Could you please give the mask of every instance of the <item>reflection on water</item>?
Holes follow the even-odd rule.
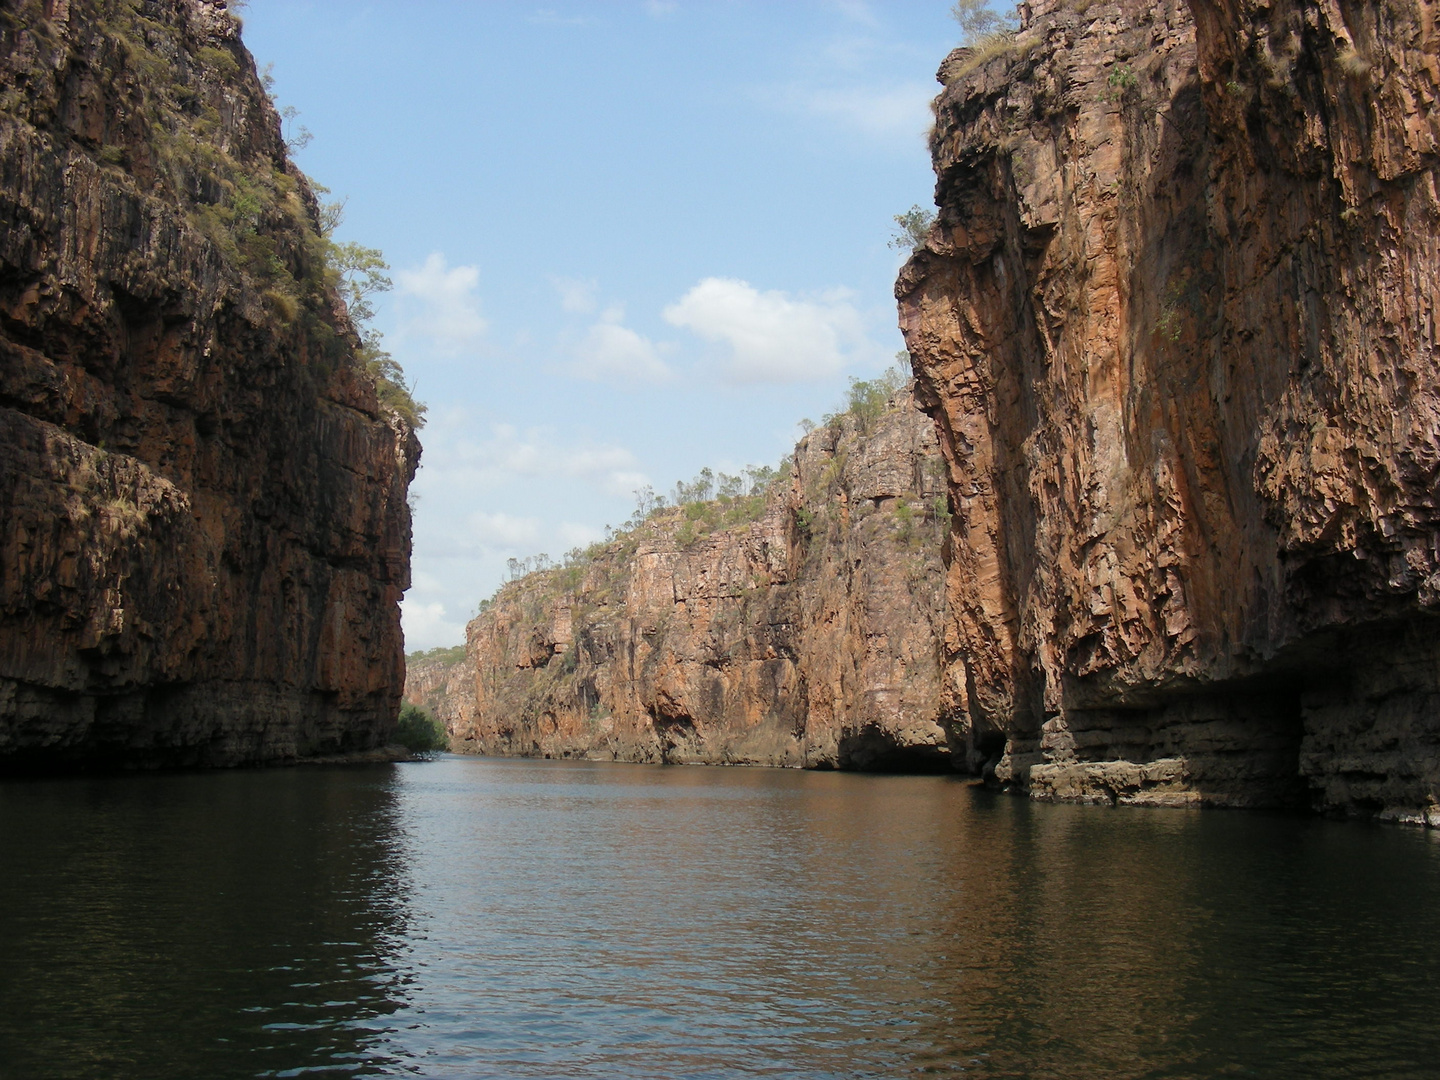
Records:
[[[406,868],[402,855],[393,772],[389,769],[316,769],[0,783],[0,1076],[8,1080],[35,1077],[210,1077],[292,1075],[294,1069],[345,1066],[374,1059],[378,1033],[406,1003],[409,975],[394,966],[404,951]]]
[[[448,758],[433,764],[0,784],[0,1077],[407,1075],[446,1077],[848,1077],[962,1073],[986,1077],[1433,1076],[1440,1072],[1440,1033],[1430,1019],[1440,986],[1440,843],[1420,831],[1257,815],[1040,806],[978,790],[955,779]]]

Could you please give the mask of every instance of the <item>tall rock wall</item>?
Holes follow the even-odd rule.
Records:
[[[948,685],[964,737],[1001,780],[1049,797],[1177,804],[1297,804],[1440,823],[1440,508],[1440,371],[1436,350],[1440,49],[1433,3],[1171,2],[1031,3],[1013,45],[947,57],[933,136],[939,220],[897,282],[900,316],[926,406],[938,422],[955,510],[949,578]]]
[[[473,674],[469,699],[448,694],[453,747],[488,754],[696,763],[740,763],[812,767],[945,769],[954,761],[944,722],[938,633],[943,609],[941,542],[947,513],[933,425],[915,408],[907,390],[869,429],[851,415],[811,432],[796,449],[793,468],[762,497],[664,511],[584,564],[531,575],[504,588],[468,629],[468,663]],[[698,537],[704,514],[715,518],[716,529]]]
[[[420,450],[406,422],[382,409],[354,353],[354,332],[325,272],[314,196],[287,156],[278,118],[221,0],[29,0],[0,6],[0,768],[234,763],[365,748],[384,741],[392,725],[404,673],[397,601],[408,582],[410,523],[405,494]]]

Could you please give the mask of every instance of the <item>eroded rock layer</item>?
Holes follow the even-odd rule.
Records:
[[[598,758],[650,762],[727,763],[882,769],[946,769],[954,761],[944,724],[937,636],[943,605],[940,547],[947,513],[933,424],[913,406],[908,390],[869,429],[851,415],[815,430],[797,446],[792,470],[755,501],[754,520],[724,523],[704,537],[692,536],[701,507],[667,510],[582,565],[531,575],[504,588],[467,630],[471,694],[457,701],[453,681],[445,710],[456,748],[489,754]],[[743,498],[706,512],[751,517]]]
[[[405,495],[420,449],[406,423],[382,409],[354,353],[354,333],[324,269],[315,198],[287,156],[277,116],[223,2],[199,0],[53,0],[0,6],[0,768],[236,763],[367,748],[383,742],[393,723],[404,672],[397,602],[408,581],[410,525]]]
[[[997,778],[1049,797],[1177,804],[1297,804],[1440,823],[1440,509],[1440,371],[1436,351],[1440,49],[1433,3],[1171,2],[1031,3],[1014,45],[947,57],[932,144],[937,178],[938,223],[896,283],[901,319],[925,404],[938,421],[955,511],[948,576],[947,689],[974,754],[990,758]]]

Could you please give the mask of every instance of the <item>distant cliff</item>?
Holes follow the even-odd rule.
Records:
[[[815,767],[945,769],[954,761],[944,724],[939,643],[943,613],[941,543],[947,513],[933,424],[913,407],[907,390],[878,417],[844,416],[815,430],[797,446],[792,467],[762,495],[670,508],[571,567],[535,573],[504,587],[468,629],[466,668],[411,674],[411,700],[429,700],[445,715],[457,749],[493,754],[664,762],[744,763]],[[449,681],[449,692],[436,698],[430,682]]]
[[[955,631],[947,640],[947,701],[974,755],[990,759],[996,777],[1045,797],[1162,804],[1290,804],[1440,823],[1440,373],[1436,348],[1440,219],[1440,40],[1430,6],[1394,3],[1040,3],[1029,4],[1018,36],[946,59],[932,140],[940,218],[897,282],[901,320],[925,405],[938,421],[955,507],[947,590]]]
[[[387,739],[404,679],[398,601],[409,582],[410,523],[405,495],[420,449],[406,421],[378,404],[374,385],[355,356],[356,336],[327,273],[314,196],[286,153],[279,120],[223,2],[202,0],[47,0],[0,7],[0,768],[238,763],[371,747]]]
[[[447,732],[453,732],[461,721],[464,707],[474,705],[474,661],[462,645],[407,656],[404,700],[424,709],[443,724]]]

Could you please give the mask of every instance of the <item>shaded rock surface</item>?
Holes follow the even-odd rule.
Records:
[[[1298,805],[1440,823],[1440,510],[1440,372],[1436,352],[1440,47],[1433,4],[1173,1],[1166,3],[1030,3],[1013,46],[985,59],[960,50],[945,61],[933,140],[939,220],[896,284],[900,315],[924,403],[938,422],[954,507],[944,682],[959,734],[1002,780],[1054,798],[1167,804]]]
[[[664,511],[584,564],[531,575],[503,588],[467,631],[470,694],[443,707],[455,749],[502,755],[599,758],[645,762],[722,763],[881,769],[945,769],[954,761],[944,725],[937,632],[944,607],[940,547],[947,512],[933,424],[914,407],[907,390],[868,429],[850,414],[813,432],[798,444],[791,469],[763,495],[735,501],[727,512],[757,519],[730,523],[702,537],[691,536],[697,519],[682,508]]]
[[[354,330],[325,273],[314,196],[287,156],[278,118],[223,2],[54,0],[0,7],[0,767],[223,764],[365,750],[386,742],[404,678],[398,600],[408,583],[410,523],[405,493],[420,450],[406,423],[378,407],[374,386],[356,359]]]

